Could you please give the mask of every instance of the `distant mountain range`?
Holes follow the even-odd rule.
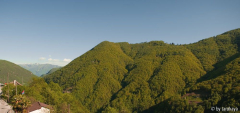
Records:
[[[49,64],[42,64],[36,63],[34,64],[19,64],[20,66],[30,71],[34,74],[38,76],[40,76],[47,73],[52,69],[54,68],[58,68],[61,66]]]
[[[20,83],[24,83],[26,84],[30,81],[32,77],[36,77],[36,75],[35,75],[31,72],[23,68],[18,65],[8,61],[4,60],[0,60],[0,83],[7,83],[7,81],[11,81],[16,80]],[[9,73],[9,80],[7,80],[8,76]]]
[[[154,41],[135,44],[130,44],[126,42],[116,43],[105,41],[101,43],[89,51],[74,60],[64,67],[44,77],[45,81],[49,83],[52,81],[59,84],[66,92],[71,92],[78,100],[84,106],[91,112],[118,113],[116,112],[127,113],[157,113],[161,112],[166,113],[185,113],[183,112],[196,113],[211,112],[211,107],[215,106],[232,107],[240,107],[240,29],[235,29],[216,36],[201,40],[195,43],[182,45],[168,44],[161,41]]]

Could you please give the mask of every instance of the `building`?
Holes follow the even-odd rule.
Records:
[[[54,109],[49,105],[39,102],[36,102],[34,103],[29,107],[27,109],[28,113],[50,113],[50,110]]]
[[[0,83],[0,97],[2,93],[2,90],[1,90],[4,85],[5,84]]]
[[[19,85],[23,86],[21,85],[23,84],[21,84],[15,80],[11,82],[10,83],[10,84],[14,84],[14,86]]]

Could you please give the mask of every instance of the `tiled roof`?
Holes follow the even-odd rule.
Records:
[[[49,108],[47,109],[52,109],[52,107],[46,104],[40,102],[36,102],[34,103],[29,107],[28,108],[28,112],[34,111],[40,109],[42,108],[40,107]]]

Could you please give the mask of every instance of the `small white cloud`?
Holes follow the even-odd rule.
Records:
[[[62,61],[66,62],[70,62],[72,60],[70,59],[66,59],[66,58]]]
[[[60,59],[55,59],[49,58],[48,61],[58,62],[59,60]]]
[[[53,61],[60,61],[57,59],[53,59]]]
[[[45,60],[47,58],[43,57],[38,58],[41,60]]]

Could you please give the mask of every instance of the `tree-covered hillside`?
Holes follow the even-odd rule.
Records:
[[[240,43],[240,29],[236,29],[192,44],[178,45],[164,43],[163,41],[154,41],[135,44],[130,44],[126,42],[116,43],[105,41],[101,43],[89,51],[74,60],[66,66],[44,77],[45,81],[49,83],[52,81],[59,84],[63,88],[65,92],[69,92],[85,107],[91,112],[121,112],[125,113],[132,112],[183,112],[187,111],[192,112],[206,112],[210,110],[211,106],[228,107],[240,107],[239,92],[239,63],[240,55],[239,51]]]
[[[44,74],[39,77],[43,77],[56,71],[60,69],[62,67],[57,67],[59,68],[53,68],[45,74]]]
[[[9,83],[10,81],[13,82],[11,81],[16,80],[21,83],[22,83],[22,82],[26,84],[33,78],[31,77],[36,77],[33,73],[23,68],[18,65],[15,64],[8,61],[2,60],[0,60],[0,83],[7,83],[8,75],[9,73]]]

